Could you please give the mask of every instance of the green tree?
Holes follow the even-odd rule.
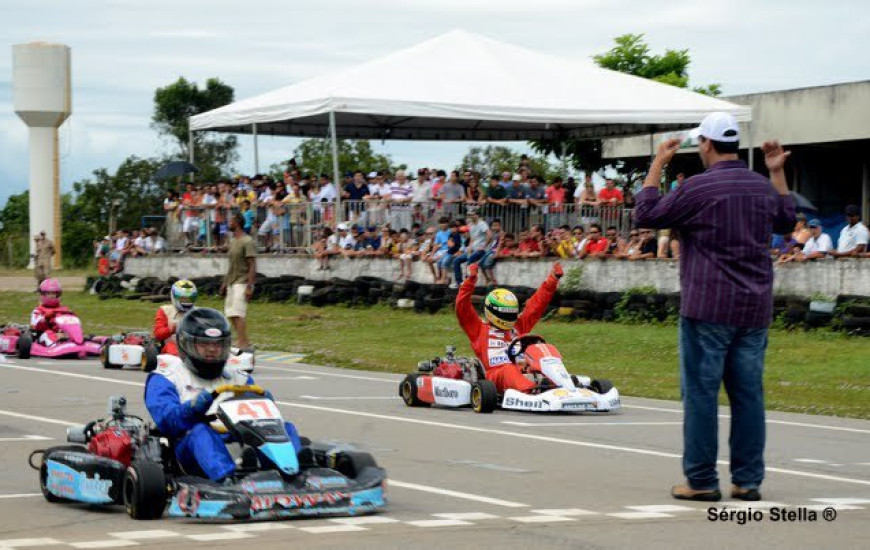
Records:
[[[152,118],[152,127],[165,139],[169,140],[176,149],[171,158],[177,160],[187,160],[189,156],[189,117],[232,103],[234,99],[234,89],[215,78],[208,79],[202,89],[195,83],[181,77],[175,82],[156,90],[154,96],[154,112]],[[199,177],[206,181],[214,181],[231,170],[233,164],[238,158],[236,137],[208,132],[195,132],[193,136],[195,161],[200,170]]]
[[[364,172],[377,171],[391,171],[396,168],[393,164],[390,156],[377,153],[373,150],[368,140],[337,140],[339,172],[353,171],[360,170]],[[302,172],[311,174],[326,173],[332,178],[333,167],[330,141],[322,138],[304,139],[294,151],[297,165]],[[272,170],[278,167],[273,165]]]
[[[626,34],[614,38],[615,45],[609,51],[593,56],[594,61],[601,67],[682,88],[687,88],[689,84],[688,68],[691,63],[691,57],[688,49],[678,50],[666,50],[664,54],[659,55],[651,54],[643,34]],[[560,158],[564,147],[566,162],[577,169],[585,171],[595,171],[608,164],[602,157],[602,140],[589,139],[583,140],[567,137],[531,141],[531,145],[536,152],[546,155],[553,154]],[[713,96],[720,96],[721,88],[719,84],[713,83],[706,86],[692,88],[695,92]]]
[[[494,175],[500,175],[503,171],[516,172],[520,164],[522,154],[504,146],[489,145],[484,147],[474,146],[469,149],[456,169],[460,171],[469,170],[479,173],[483,179]],[[550,179],[558,174],[545,156],[533,156],[528,158],[530,168],[533,174]]]

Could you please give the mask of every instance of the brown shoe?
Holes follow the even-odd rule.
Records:
[[[759,501],[762,499],[758,488],[745,488],[732,484],[731,491],[731,497],[737,499],[745,501]]]
[[[683,485],[678,485],[673,487],[671,493],[672,497],[676,499],[709,502],[718,502],[721,498],[721,493],[718,489],[708,490],[696,490],[691,488],[687,483]]]

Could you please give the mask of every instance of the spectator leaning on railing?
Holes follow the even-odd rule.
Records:
[[[867,252],[870,241],[870,234],[867,227],[861,222],[860,215],[860,209],[855,205],[850,205],[846,207],[845,212],[847,224],[841,231],[837,246],[837,250],[832,252],[833,256],[838,258],[845,257],[857,257],[861,256]]]

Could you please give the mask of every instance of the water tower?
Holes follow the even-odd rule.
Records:
[[[61,216],[58,129],[71,113],[71,49],[64,45],[35,42],[13,46],[13,94],[15,111],[29,129],[29,166],[30,188],[29,212],[30,228],[30,251],[34,252],[34,238],[42,230],[53,241],[57,252],[55,256],[55,267],[60,267],[61,257]]]

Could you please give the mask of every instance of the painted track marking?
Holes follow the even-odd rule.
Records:
[[[610,422],[606,421],[602,422],[597,421],[593,422],[551,422],[539,423],[512,421],[502,421],[501,424],[525,427],[578,427],[601,426],[681,426],[683,422]]]
[[[416,424],[479,433],[576,446],[667,458],[682,458],[681,454],[638,448],[565,439],[554,437],[480,427],[461,425],[420,419],[326,407],[309,404],[276,401],[278,405],[356,416]],[[21,366],[12,364],[1,364],[0,368],[4,368],[55,375],[94,380],[117,384],[143,387],[144,383],[52,370]],[[769,466],[765,469],[770,472],[817,479],[870,486],[870,480],[843,477]],[[32,419],[38,418],[11,412],[11,416],[19,416]],[[844,431],[870,432],[870,430],[860,430],[843,428]],[[718,465],[730,465],[727,460],[717,460]],[[61,423],[68,426],[77,424],[54,420],[53,423]],[[818,427],[821,425],[808,425]]]
[[[395,487],[425,492],[467,500],[475,501],[500,506],[512,508],[518,508],[529,507],[526,504],[466,493],[423,485],[398,481],[391,479],[387,482],[391,488]]]

